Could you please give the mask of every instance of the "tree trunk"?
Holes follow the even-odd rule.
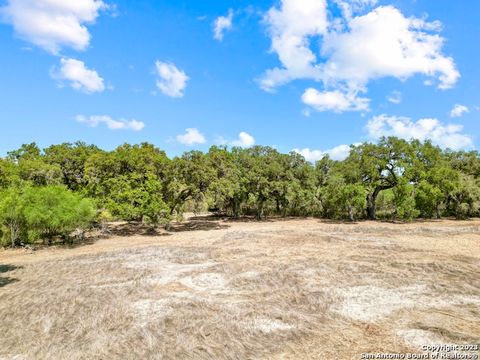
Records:
[[[239,204],[237,200],[234,200],[233,203],[233,215],[235,219],[238,219],[239,217],[240,212],[240,208]]]
[[[14,220],[12,221],[11,221],[9,225],[10,227],[10,233],[11,247],[14,248],[15,246],[15,244],[18,239],[20,231],[20,226],[18,222]]]
[[[374,193],[370,194],[368,194],[367,199],[367,218],[370,220],[375,220],[376,218],[376,197],[375,192],[376,194],[375,190]]]
[[[348,212],[350,221],[353,221],[351,222],[355,221],[353,207],[351,206],[348,207]]]
[[[257,214],[256,216],[257,220],[261,220],[263,216],[264,210],[263,211],[264,205],[264,201],[259,201],[257,205]]]
[[[390,185],[385,185],[383,186],[377,186],[373,192],[373,193],[367,195],[367,216],[369,220],[376,220],[376,200],[378,195],[382,190],[386,190],[394,187]]]
[[[165,225],[165,229],[166,231],[170,231],[171,229],[171,224],[170,220],[168,220]]]
[[[17,235],[16,234],[16,229],[15,231],[13,227],[12,226],[11,233],[11,247],[13,248],[15,247],[15,243]]]

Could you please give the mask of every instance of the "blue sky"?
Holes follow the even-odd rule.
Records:
[[[480,2],[467,0],[455,1],[422,0],[384,1],[366,0],[172,1],[80,0],[70,3],[59,0],[0,0],[0,155],[34,140],[41,146],[81,140],[109,150],[123,143],[152,142],[172,156],[193,149],[207,150],[213,144],[248,146],[255,144],[275,146],[284,153],[296,149],[313,162],[328,152],[333,158],[343,158],[348,144],[374,140],[383,135],[422,139],[430,138],[440,146],[461,149],[478,149],[480,129],[479,115],[480,53],[478,49]]]

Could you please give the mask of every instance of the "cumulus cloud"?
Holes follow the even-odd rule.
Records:
[[[1,13],[7,22],[13,25],[16,34],[21,38],[53,54],[58,54],[63,47],[69,47],[78,51],[86,49],[90,42],[90,35],[86,25],[94,23],[101,10],[108,7],[102,0],[77,0],[73,1],[53,0],[7,0],[7,5],[0,9]]]
[[[451,111],[450,114],[451,117],[460,117],[469,112],[469,108],[467,106],[459,104],[456,104]]]
[[[277,54],[283,67],[268,70],[259,80],[261,87],[266,90],[272,90],[276,87],[292,80],[302,78],[318,78],[318,69],[314,66],[318,59],[310,48],[310,37],[317,36],[325,33],[327,29],[327,9],[326,0],[282,0],[280,8],[272,7],[265,16],[264,20],[268,27],[268,31],[271,38],[271,51]]]
[[[347,158],[350,152],[350,145],[340,145],[333,148],[324,151],[320,150],[312,150],[308,148],[300,149],[294,149],[293,151],[297,153],[302,155],[307,161],[314,162],[320,160],[327,155],[333,160],[341,161]]]
[[[85,65],[85,63],[79,60],[68,58],[62,58],[60,61],[60,68],[52,72],[52,77],[62,82],[65,81],[69,82],[70,86],[75,89],[87,93],[101,92],[105,90],[104,81],[95,70],[88,69]]]
[[[359,98],[355,92],[345,93],[338,90],[321,92],[313,88],[308,88],[302,96],[303,103],[318,111],[333,111],[338,113],[346,111],[366,111],[369,107],[369,99],[360,97]]]
[[[240,132],[237,139],[231,142],[230,144],[234,146],[241,147],[245,148],[253,146],[255,143],[255,138],[249,134],[245,132]]]
[[[140,131],[146,126],[143,122],[136,120],[114,119],[108,115],[94,116],[90,116],[78,115],[75,120],[90,127],[97,127],[101,124],[105,124],[109,130],[125,130]]]
[[[187,128],[184,134],[181,134],[176,136],[176,140],[180,143],[184,145],[190,145],[203,144],[207,141],[206,140],[204,136],[198,129],[194,128]]]
[[[415,75],[424,75],[430,83],[435,79],[440,89],[447,89],[453,87],[460,76],[453,59],[442,52],[445,39],[439,35],[441,23],[437,21],[428,22],[424,19],[404,16],[402,12],[393,6],[380,6],[364,14],[357,14],[376,4],[376,0],[335,0],[336,4],[342,11],[342,17],[328,20],[326,0],[282,0],[280,8],[273,7],[264,15],[271,41],[271,51],[277,54],[282,66],[267,70],[260,79],[260,86],[265,90],[270,91],[283,84],[296,79],[311,79],[322,83],[324,88],[320,93],[330,98],[334,95],[338,99],[367,92],[369,82],[376,79],[392,77],[403,81]],[[314,41],[320,44],[320,61],[310,45]],[[319,110],[324,111],[324,107],[320,105]],[[361,105],[357,110],[365,110]]]
[[[246,132],[240,132],[236,140],[228,140],[221,136],[216,139],[216,143],[220,145],[227,145],[241,147],[246,148],[250,147],[254,145],[256,141],[254,137]]]
[[[183,97],[189,78],[184,71],[180,70],[174,64],[160,61],[156,61],[156,72],[159,78],[157,80],[157,86],[162,93],[168,96],[178,98]]]
[[[473,140],[471,136],[462,133],[463,126],[456,124],[443,124],[438,119],[430,118],[421,119],[417,121],[413,121],[409,118],[405,117],[388,116],[384,114],[372,118],[366,125],[366,129],[370,138],[374,139],[378,139],[383,136],[394,136],[408,140],[415,139],[422,141],[429,139],[435,144],[444,148],[449,148],[454,150],[472,148],[473,146]]]
[[[394,91],[389,95],[387,96],[387,100],[392,103],[395,104],[400,104],[402,101],[402,94],[398,91]]]
[[[232,29],[232,25],[233,19],[234,14],[232,9],[230,9],[227,16],[221,16],[216,19],[215,20],[213,24],[214,38],[215,39],[219,41],[223,41],[224,33],[227,31]]]
[[[345,32],[331,32],[325,38],[322,47],[322,55],[328,57],[328,61],[322,65],[322,72],[326,81],[344,81],[351,87],[361,87],[366,85],[369,80],[385,77],[394,77],[400,79],[406,79],[416,74],[421,74],[439,79],[439,88],[444,89],[452,87],[460,76],[455,66],[453,59],[442,54],[444,39],[437,34],[429,33],[438,29],[438,23],[429,23],[421,19],[405,17],[399,10],[392,6],[382,6],[365,15],[356,17],[349,21],[349,30]]]

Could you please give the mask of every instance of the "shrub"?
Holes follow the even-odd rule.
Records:
[[[410,184],[405,184],[403,183],[398,185],[393,190],[394,195],[395,211],[394,216],[401,219],[406,220],[411,220],[419,215],[420,211],[415,208],[415,190],[414,186]]]
[[[9,244],[13,247],[18,243],[25,228],[23,191],[18,188],[8,188],[0,193],[0,215],[1,239],[2,246]]]
[[[38,188],[29,188],[24,194],[24,204],[23,211],[29,240],[33,241],[39,239],[51,241],[55,236],[60,236],[67,238],[74,229],[83,229],[89,226],[95,217],[95,208],[91,200],[82,198],[81,196],[68,190],[62,186],[47,186]]]

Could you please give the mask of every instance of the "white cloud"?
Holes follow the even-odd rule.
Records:
[[[340,145],[333,148],[324,151],[320,150],[312,150],[308,148],[301,149],[294,149],[293,151],[297,153],[302,155],[307,161],[314,162],[320,160],[327,155],[333,160],[341,161],[347,158],[350,152],[350,145]]]
[[[88,69],[82,61],[69,58],[62,58],[60,61],[60,69],[52,71],[52,78],[62,81],[68,81],[71,87],[77,90],[87,93],[101,92],[105,90],[104,80],[98,74],[95,70]]]
[[[189,79],[185,72],[179,69],[173,64],[160,61],[156,61],[156,72],[159,77],[156,84],[160,91],[164,94],[171,97],[183,97],[187,83]]]
[[[369,99],[365,98],[357,97],[357,94],[353,92],[348,93],[344,93],[338,90],[321,92],[313,88],[308,88],[302,96],[302,102],[318,111],[333,111],[338,113],[346,111],[366,111],[369,107]]]
[[[469,148],[473,148],[473,140],[471,136],[462,133],[463,125],[443,124],[437,119],[429,118],[421,119],[417,121],[413,121],[409,118],[404,117],[388,116],[384,114],[373,118],[367,123],[366,128],[369,136],[373,139],[378,139],[383,136],[394,136],[408,140],[415,139],[422,141],[429,139],[435,144],[444,148],[449,148],[455,150]]]
[[[451,117],[460,117],[464,114],[469,112],[469,108],[467,106],[459,104],[456,104],[451,111],[450,114]]]
[[[421,74],[431,77],[437,77],[439,81],[439,88],[444,89],[452,87],[460,77],[452,58],[444,56],[441,51],[445,40],[437,34],[428,33],[438,29],[438,22],[430,23],[418,18],[407,18],[397,9],[392,6],[382,6],[365,15],[356,17],[349,21],[349,32],[331,32],[325,38],[322,47],[322,55],[328,57],[328,61],[322,65],[323,80],[327,82],[346,82],[351,88],[364,87],[370,80],[385,77],[393,77],[403,80],[417,74]]]
[[[264,90],[271,91],[283,84],[296,79],[311,79],[322,83],[324,88],[318,93],[330,97],[335,96],[342,104],[347,96],[356,98],[357,94],[367,92],[367,87],[370,81],[386,77],[392,77],[403,81],[415,75],[426,75],[428,83],[436,79],[439,89],[447,89],[453,87],[460,76],[453,59],[443,54],[442,50],[445,40],[438,33],[441,29],[441,23],[437,21],[431,22],[416,17],[405,17],[399,10],[392,6],[381,6],[363,15],[357,14],[376,4],[376,0],[335,0],[336,4],[342,11],[342,17],[328,20],[326,0],[282,0],[280,9],[273,7],[266,13],[265,20],[272,43],[271,50],[277,54],[282,67],[267,70],[260,79],[260,85]],[[312,41],[319,41],[321,62],[310,46]],[[364,106],[348,106],[344,107],[360,110],[364,110]]]
[[[59,0],[7,0],[7,5],[0,10],[8,23],[12,24],[17,35],[21,38],[40,47],[53,54],[58,54],[63,47],[68,47],[78,50],[84,50],[90,44],[90,35],[86,25],[94,23],[99,14],[99,11],[108,7],[102,0],[77,0],[73,1]]]
[[[176,135],[176,140],[180,143],[184,145],[190,145],[203,144],[207,141],[206,140],[203,134],[199,132],[199,130],[195,128],[187,128],[185,133],[180,135]]]
[[[387,100],[392,103],[395,104],[399,104],[401,103],[403,99],[402,98],[402,94],[398,91],[394,91],[389,95],[387,96]]]
[[[76,121],[83,123],[91,127],[96,127],[101,124],[105,124],[109,130],[125,130],[140,131],[146,126],[143,122],[135,120],[130,120],[120,119],[116,120],[107,115],[95,116],[91,116],[87,117],[83,115],[79,115],[76,117]]]
[[[272,42],[271,47],[271,51],[277,53],[283,67],[268,70],[260,79],[260,86],[266,90],[272,90],[276,87],[294,79],[303,78],[317,78],[318,71],[313,64],[318,60],[310,48],[310,37],[326,33],[327,27],[327,17],[326,0],[282,0],[280,9],[273,7],[266,14],[264,20],[268,27],[268,31]]]
[[[226,139],[222,136],[217,137],[216,142],[217,144],[222,145],[227,145],[241,147],[246,148],[250,147],[254,145],[256,141],[254,137],[249,134],[245,132],[240,132],[237,139],[231,141],[227,139]]]
[[[253,146],[255,143],[255,138],[249,134],[245,132],[240,132],[237,139],[231,142],[231,145],[245,148]]]
[[[215,39],[219,41],[222,41],[224,36],[224,32],[232,29],[232,25],[233,17],[234,14],[232,9],[230,9],[227,16],[221,16],[216,19],[215,20],[213,24],[214,38]]]

